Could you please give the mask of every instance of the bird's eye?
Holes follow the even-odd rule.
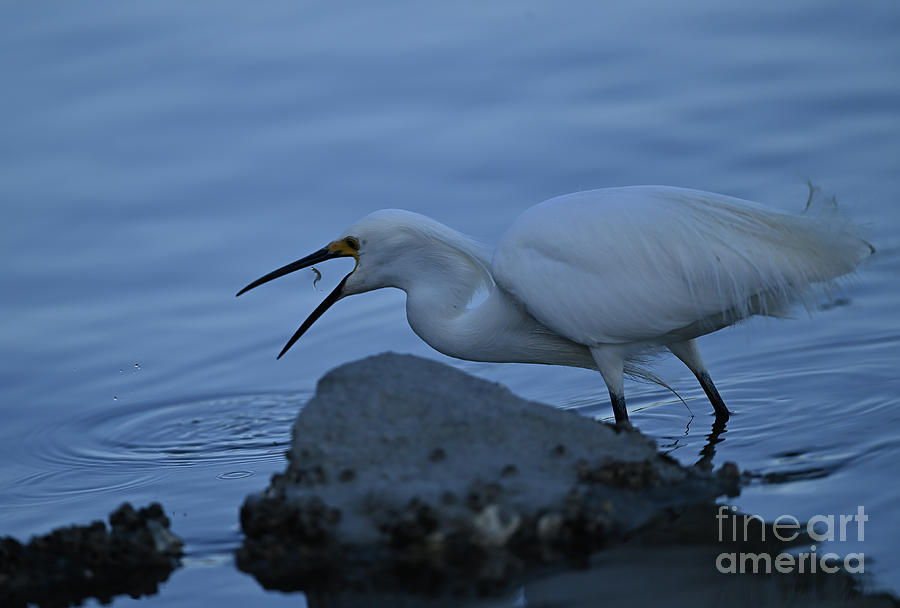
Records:
[[[343,240],[349,247],[355,251],[359,251],[360,244],[358,239],[354,237],[348,237]]]

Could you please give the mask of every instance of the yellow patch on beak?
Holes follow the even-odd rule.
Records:
[[[340,255],[340,256],[353,257],[355,260],[354,272],[359,263],[359,256],[358,251],[354,249],[344,240],[337,240],[328,244],[327,248],[329,252]]]

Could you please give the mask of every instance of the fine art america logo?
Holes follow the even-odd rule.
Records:
[[[863,542],[865,537],[864,527],[869,518],[862,506],[858,506],[856,514],[842,514],[814,515],[804,525],[793,515],[779,515],[769,527],[760,516],[737,513],[737,507],[720,505],[716,517],[718,525],[718,541],[728,543],[753,543],[775,541],[787,543],[794,541],[804,532],[815,542],[856,541]],[[716,558],[716,569],[723,574],[751,573],[814,573],[818,572],[835,573],[842,569],[848,573],[864,573],[864,553],[847,553],[842,559],[838,554],[831,552],[820,554],[816,545],[812,544],[809,549],[795,554],[782,552],[775,554],[764,552],[722,552]],[[754,519],[759,523],[751,529],[750,524]],[[768,530],[774,538],[765,538]]]

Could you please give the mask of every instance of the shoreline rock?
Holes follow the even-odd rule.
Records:
[[[106,604],[116,595],[127,594],[136,597],[156,593],[159,585],[178,567],[183,542],[169,530],[169,521],[158,502],[136,511],[129,503],[125,503],[109,515],[110,529],[100,520],[89,525],[61,527],[43,536],[35,536],[26,545],[11,537],[0,538],[0,605],[12,608],[34,604],[41,606],[63,606],[80,604],[84,599],[93,597]]]
[[[728,463],[715,473],[683,466],[656,451],[655,443],[637,431],[625,430],[514,396],[508,389],[430,360],[388,353],[339,367],[320,379],[316,394],[296,417],[287,471],[275,475],[266,491],[248,497],[240,513],[245,540],[237,555],[238,567],[254,575],[264,587],[285,590],[342,588],[441,591],[463,588],[487,593],[498,591],[528,571],[559,562],[584,562],[596,551],[640,535],[642,529],[697,508],[709,508],[719,495],[737,495],[741,480],[736,466]]]

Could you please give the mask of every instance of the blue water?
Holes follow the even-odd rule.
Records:
[[[324,280],[314,289],[310,270],[235,299],[235,290],[265,272],[319,248],[371,209],[395,206],[422,212],[491,244],[523,209],[553,195],[602,186],[660,183],[717,191],[796,211],[803,207],[807,178],[838,198],[844,213],[865,227],[877,250],[835,301],[792,321],[759,320],[702,339],[702,350],[725,400],[735,412],[713,462],[730,460],[761,476],[734,501],[742,510],[764,516],[854,513],[861,504],[869,515],[864,542],[834,543],[836,552],[865,551],[867,588],[900,592],[900,530],[900,371],[900,231],[900,4],[894,2],[637,2],[538,3],[112,2],[7,3],[0,18],[0,306],[0,534],[27,535],[104,516],[122,501],[162,501],[187,544],[186,564],[145,604],[302,605],[303,597],[267,592],[233,567],[231,553],[241,540],[236,512],[245,494],[264,488],[271,473],[283,468],[290,422],[325,370],[385,350],[416,353],[504,383],[519,394],[602,418],[610,415],[605,388],[596,373],[560,368],[478,364],[448,360],[421,343],[406,325],[401,292],[384,290],[337,304],[281,362],[273,358],[296,327],[349,268],[344,260],[321,265]],[[657,386],[627,385],[634,423],[686,464],[697,460],[711,425],[710,409],[687,369],[663,359],[657,369],[687,400],[695,416]]]

